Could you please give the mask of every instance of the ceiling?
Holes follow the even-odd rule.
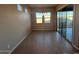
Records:
[[[48,7],[55,7],[59,4],[30,4],[30,7],[33,8],[45,7],[47,8]]]

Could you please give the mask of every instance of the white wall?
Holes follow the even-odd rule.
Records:
[[[15,5],[0,5],[0,52],[1,54],[1,50],[7,50],[9,45],[9,49],[12,50],[23,38],[23,37],[29,33],[30,33],[31,29],[31,25],[30,14],[29,12],[26,13],[22,11],[23,12],[18,12],[17,10],[17,6]]]

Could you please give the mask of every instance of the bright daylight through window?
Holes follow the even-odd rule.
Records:
[[[49,12],[41,13],[43,12],[36,12],[36,23],[43,23],[44,20],[44,23],[50,23],[51,15],[51,13]]]

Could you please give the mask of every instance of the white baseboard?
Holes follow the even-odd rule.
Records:
[[[19,41],[19,43],[17,43],[17,44],[12,50],[7,53],[10,54],[15,50],[17,46],[19,46],[20,43],[21,45],[22,40],[23,42],[24,40],[31,32],[29,33],[23,37],[23,39]]]

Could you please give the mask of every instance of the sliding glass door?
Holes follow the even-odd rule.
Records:
[[[60,11],[58,12],[57,13],[57,31],[65,38],[70,41],[72,40],[72,27],[73,15],[73,11]]]

